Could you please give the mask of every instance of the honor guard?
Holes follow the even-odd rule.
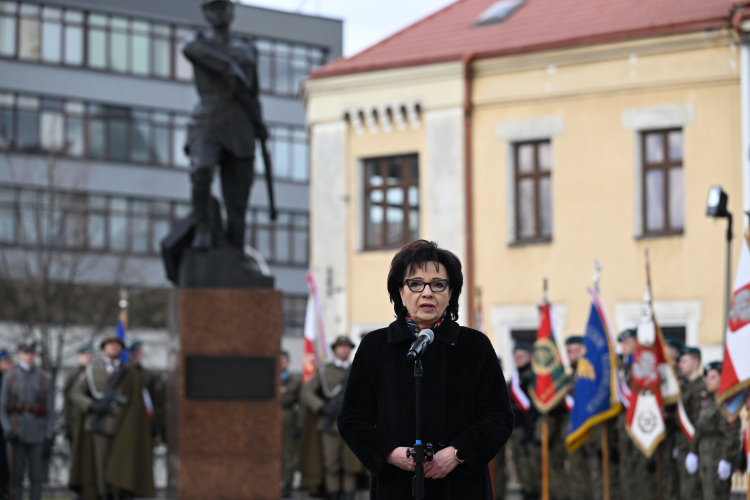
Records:
[[[702,393],[701,406],[695,428],[695,433],[693,439],[690,443],[689,452],[686,458],[685,467],[690,475],[698,474],[700,478],[703,500],[729,500],[731,490],[731,477],[733,466],[740,440],[740,426],[739,419],[730,422],[720,411],[716,402],[716,393],[719,388],[721,378],[722,362],[714,362],[706,365],[704,372],[706,379],[706,392]]]
[[[89,344],[85,344],[78,349],[77,356],[78,366],[67,376],[63,389],[63,406],[64,430],[71,449],[73,445],[75,431],[78,427],[79,421],[83,414],[77,406],[72,402],[71,398],[72,388],[78,380],[84,378],[86,367],[91,363],[93,355],[93,347]]]
[[[528,389],[533,377],[531,362],[532,347],[524,342],[517,342],[514,347],[513,357],[517,370],[510,382],[512,408],[515,420],[513,433],[510,440],[512,459],[521,487],[521,492],[524,500],[538,500],[541,490],[541,443],[535,434],[536,424],[539,414],[530,402]]]
[[[329,500],[353,500],[357,484],[357,474],[361,472],[362,466],[340,437],[338,432],[336,420],[343,399],[344,389],[350,368],[349,355],[354,345],[347,336],[339,336],[332,345],[334,360],[322,366],[303,388],[300,397],[303,404],[315,418],[314,432],[318,437],[322,455],[322,478]],[[303,463],[300,468],[307,477],[303,479],[303,486],[309,486],[314,479],[309,472],[313,464]],[[303,433],[303,441],[311,438],[309,425],[305,422]],[[301,453],[301,460],[310,459],[315,453]],[[303,447],[309,449],[309,445]]]
[[[626,430],[626,408],[616,416],[615,425],[617,429],[617,441],[620,458],[617,468],[620,484],[620,492],[623,500],[636,500],[635,464],[641,452],[634,445]],[[619,392],[625,395],[631,390],[631,376],[633,357],[635,352],[637,329],[626,329],[619,334],[618,340],[622,357],[622,361],[619,367],[617,381],[620,387]]]
[[[138,373],[141,384],[143,398],[147,416],[151,425],[151,434],[155,445],[165,441],[166,405],[166,397],[164,384],[162,378],[157,374],[143,367],[142,361],[144,345],[142,341],[136,339],[128,347],[128,352],[130,361]]]
[[[664,439],[660,444],[657,452],[661,457],[661,477],[663,496],[663,500],[679,500],[680,496],[679,471],[676,448],[678,435],[682,433],[677,414],[677,403],[664,406],[666,431]],[[673,368],[681,387],[684,381],[678,369],[677,364],[680,353],[684,347],[683,343],[676,338],[667,336],[665,340],[667,348],[668,361]]]
[[[33,339],[26,339],[19,344],[17,356],[18,360],[17,366],[3,377],[0,393],[0,418],[5,436],[10,448],[11,488],[11,499],[22,500],[25,471],[27,467],[30,486],[29,493],[30,500],[40,500],[42,495],[43,467],[43,459],[49,457],[52,444],[54,428],[54,395],[51,374],[34,366],[38,347]]]
[[[300,392],[302,387],[301,374],[289,371],[289,354],[286,350],[281,352],[280,361],[282,423],[282,498],[290,498],[292,493],[292,486],[296,464],[297,448],[297,443],[299,435],[299,408]]]
[[[119,337],[113,336],[105,339],[100,345],[104,355],[87,366],[84,377],[74,384],[71,394],[72,402],[87,416],[79,423],[78,436],[75,440],[69,486],[85,500],[120,500],[131,497],[155,497],[153,478],[153,462],[149,421],[147,417],[139,374],[133,365],[120,361],[125,345]]]
[[[703,397],[707,394],[705,381],[702,375],[701,364],[701,350],[694,347],[686,347],[682,352],[678,363],[679,369],[684,381],[681,388],[681,399],[685,412],[686,417],[693,426],[698,422]],[[676,436],[676,444],[679,480],[681,487],[680,494],[681,500],[702,500],[702,494],[700,478],[698,474],[691,475],[684,466],[690,447],[690,441],[683,431]]]
[[[572,452],[568,453],[569,466],[570,470],[570,495],[572,500],[593,500],[593,494],[591,488],[591,479],[588,467],[586,449],[584,445]],[[578,361],[583,353],[583,336],[575,335],[566,339],[566,351],[572,372],[570,376],[569,385],[572,397],[575,401],[575,395],[574,390],[577,378],[576,373]],[[567,431],[567,418],[564,430]]]

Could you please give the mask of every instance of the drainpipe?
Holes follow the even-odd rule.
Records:
[[[743,27],[743,21],[750,20],[750,6],[744,6],[737,9],[732,17],[732,25],[740,39],[740,63],[741,139],[742,155],[741,153],[742,173],[743,213],[750,210],[750,39]],[[747,227],[747,219],[745,222],[742,227]]]
[[[467,295],[467,307],[469,311],[469,327],[477,327],[474,303],[474,255],[473,222],[473,201],[472,172],[473,168],[472,155],[472,91],[471,64],[477,54],[472,52],[462,55],[464,86],[464,134],[465,162],[464,175],[466,204],[465,208],[466,218],[466,255],[464,279],[464,289]]]

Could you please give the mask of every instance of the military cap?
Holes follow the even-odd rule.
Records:
[[[280,355],[288,358],[290,357],[289,352],[286,350],[281,350],[281,351]]]
[[[7,349],[4,349],[0,350],[0,361],[10,358],[10,354]]]
[[[579,344],[583,344],[584,340],[583,336],[578,335],[574,335],[569,337],[565,340],[565,345]]]
[[[115,342],[119,343],[122,347],[125,350],[126,346],[123,340],[114,334],[113,336],[107,337],[103,339],[100,345],[100,348],[103,349],[108,343]]]
[[[139,340],[134,340],[128,347],[128,351],[133,352],[137,352],[141,350],[143,346],[143,342]]]
[[[709,371],[714,370],[718,371],[720,374],[722,370],[722,362],[718,361],[714,361],[709,363],[705,365],[704,370],[704,375],[707,375]]]
[[[679,340],[673,337],[669,336],[668,336],[664,339],[668,346],[675,348],[679,351],[685,347],[683,343]]]
[[[23,340],[18,344],[18,352],[24,352],[35,353],[37,348],[37,342],[32,338],[27,338]]]
[[[350,340],[348,336],[344,335],[338,336],[331,345],[332,349],[340,345],[347,345],[352,348],[356,345]]]
[[[529,344],[522,342],[516,342],[514,347],[514,351],[521,350],[529,352],[532,352],[532,348]]]
[[[90,344],[85,344],[80,347],[77,351],[78,354],[87,354],[92,352],[94,347]]]
[[[622,342],[628,338],[633,338],[637,336],[637,331],[634,327],[629,329],[624,330],[619,334],[618,338],[618,342]]]
[[[680,356],[685,355],[691,355],[697,357],[699,360],[701,357],[701,351],[699,348],[686,346],[682,350],[681,349]]]

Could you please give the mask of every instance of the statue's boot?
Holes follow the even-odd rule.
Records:
[[[340,500],[354,500],[354,493],[350,492],[343,492],[342,494],[341,492]]]
[[[211,247],[213,243],[210,220],[210,213],[209,209],[211,200],[210,183],[196,182],[192,190],[193,213],[195,218],[195,230],[192,245],[193,248],[206,250]]]

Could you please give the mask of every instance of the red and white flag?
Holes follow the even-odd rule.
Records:
[[[302,383],[305,384],[313,377],[317,367],[317,360],[315,348],[316,331],[314,306],[312,296],[309,296],[307,303],[304,328],[304,349],[303,362]]]
[[[308,271],[306,275],[310,291],[310,296],[307,303],[304,332],[303,383],[306,383],[314,374],[319,360],[322,362],[332,358],[331,348],[327,341],[324,328],[324,323],[322,307],[322,303],[315,278],[312,272]]]
[[[692,441],[695,433],[695,429],[694,426],[690,420],[684,407],[682,400],[678,401],[678,412],[677,412],[679,424],[688,441]]]
[[[717,393],[717,404],[726,417],[732,419],[736,418],[744,402],[746,392],[750,386],[750,365],[748,358],[750,351],[750,250],[747,237],[744,237],[733,292],[732,302],[728,321],[720,386]]]
[[[512,398],[522,411],[524,413],[528,412],[531,406],[531,402],[528,396],[523,390],[520,385],[520,378],[518,370],[516,370],[511,377],[510,392]]]

